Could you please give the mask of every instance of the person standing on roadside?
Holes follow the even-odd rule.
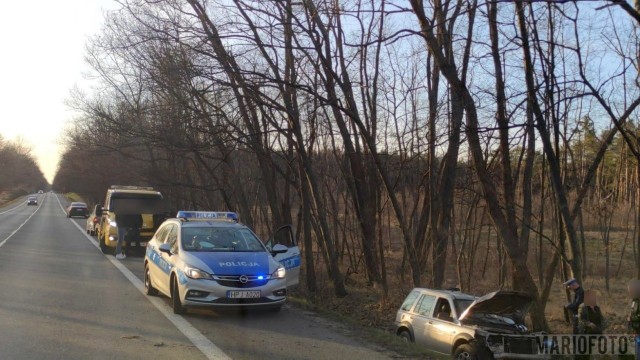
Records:
[[[572,328],[573,334],[579,334],[578,327],[579,326],[578,313],[580,306],[584,301],[584,290],[577,281],[576,279],[572,278],[565,282],[564,285],[572,291],[574,292],[574,297],[572,302],[565,305],[565,307],[568,311],[571,317]]]
[[[122,246],[125,240],[126,235],[136,226],[138,215],[124,214],[120,214],[116,213],[116,217],[115,215],[118,237],[116,247],[115,258],[119,260],[127,259],[123,251]]]

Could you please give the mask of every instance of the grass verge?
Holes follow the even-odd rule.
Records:
[[[0,200],[0,207],[5,207],[9,206],[25,201],[23,197],[21,196],[18,197],[11,200],[6,200],[4,201]]]
[[[65,193],[64,196],[71,202],[84,202],[83,198],[78,194],[73,192],[68,192],[70,193]]]
[[[449,357],[434,353],[423,348],[413,343],[408,343],[391,333],[378,328],[364,326],[359,322],[340,313],[312,302],[309,299],[290,295],[286,300],[301,309],[313,311],[326,318],[344,325],[359,338],[370,343],[396,353],[402,357],[420,359],[451,359]]]

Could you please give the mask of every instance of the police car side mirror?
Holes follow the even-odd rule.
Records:
[[[157,248],[162,252],[164,252],[170,255],[172,255],[171,248],[169,244],[165,243],[163,243]]]
[[[289,250],[288,249],[286,246],[280,244],[276,244],[271,251],[274,255],[278,254],[285,253]]]

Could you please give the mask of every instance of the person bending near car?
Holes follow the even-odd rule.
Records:
[[[142,216],[139,214],[116,214],[116,221],[118,233],[118,237],[116,247],[116,251],[115,255],[116,259],[121,260],[127,258],[123,251],[122,246],[127,236],[129,241],[135,240],[139,247],[139,232],[142,225]],[[135,232],[138,236],[133,236]],[[136,238],[132,240],[132,236]]]
[[[565,305],[565,307],[568,311],[571,317],[571,319],[573,334],[579,334],[578,328],[579,324],[578,318],[578,314],[580,306],[584,301],[584,290],[577,281],[577,280],[572,278],[564,283],[565,286],[574,292],[574,297],[572,302]]]
[[[582,334],[603,334],[605,323],[600,307],[597,304],[597,292],[593,290],[586,290],[584,293],[584,303],[580,308],[579,318],[580,324],[580,329]]]
[[[584,302],[579,311],[579,333],[586,335],[598,335],[603,334],[605,323],[602,313],[597,303],[597,292],[593,290],[584,290]],[[588,354],[583,355],[576,355],[573,360],[587,360],[592,358],[592,356]]]

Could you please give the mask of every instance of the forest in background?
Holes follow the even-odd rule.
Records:
[[[17,197],[48,189],[49,185],[31,152],[31,148],[20,139],[12,141],[7,140],[0,136],[0,204],[6,201],[12,200]]]
[[[111,184],[152,185],[164,193],[172,209],[209,209],[239,211],[242,221],[264,235],[286,222],[295,225],[303,250],[304,292],[311,298],[330,287],[336,299],[355,294],[361,286],[372,290],[371,303],[399,302],[410,286],[459,287],[472,294],[485,289],[512,288],[532,295],[531,323],[534,329],[548,328],[545,309],[556,282],[571,276],[583,281],[596,276],[623,282],[640,273],[640,154],[638,65],[640,13],[626,1],[564,2],[515,2],[464,0],[232,0],[120,0],[121,9],[106,14],[106,25],[87,45],[87,59],[97,86],[75,90],[68,103],[80,113],[68,135],[66,150],[53,184],[55,190],[78,192],[91,202],[99,202]],[[625,246],[614,255],[629,258],[621,274],[612,255],[612,240]]]

